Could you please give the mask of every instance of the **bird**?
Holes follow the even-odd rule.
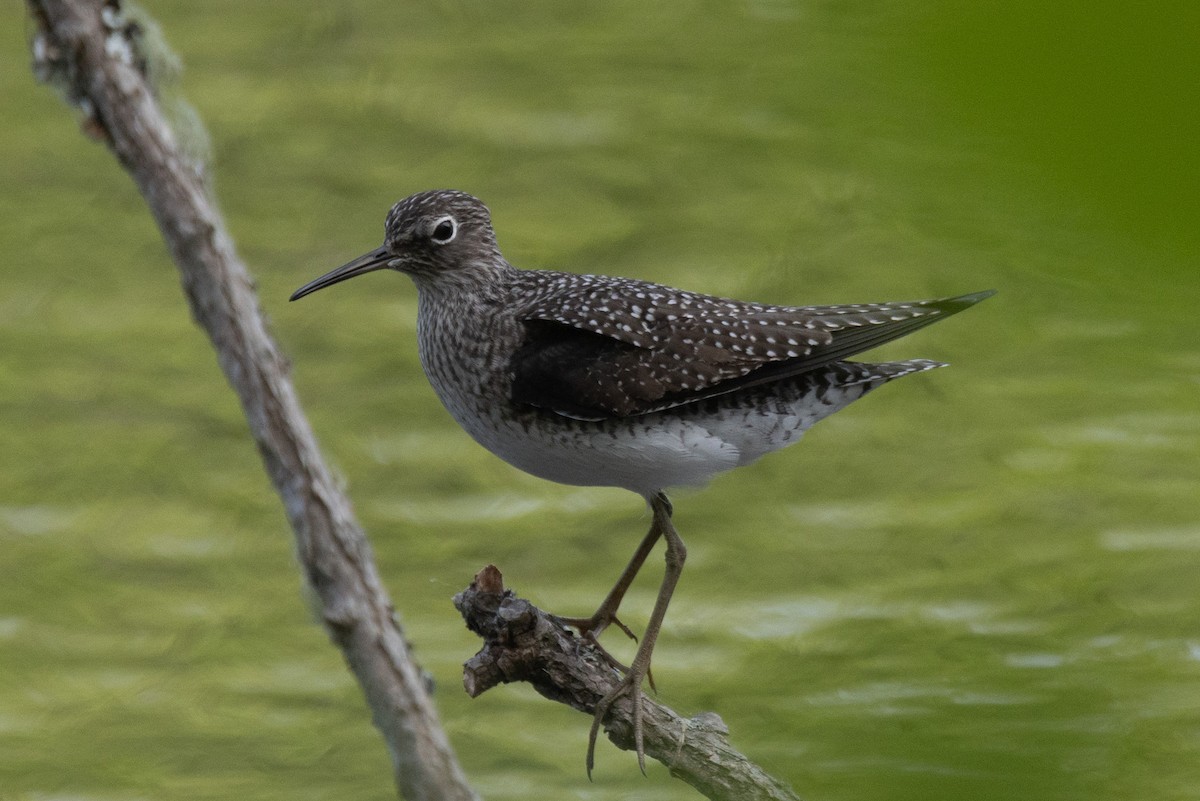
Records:
[[[869,364],[848,358],[954,314],[994,294],[994,290],[930,300],[814,306],[784,306],[733,300],[628,278],[515,268],[501,254],[487,205],[472,195],[455,189],[418,192],[396,203],[387,214],[383,245],[297,288],[290,301],[374,270],[393,270],[409,276],[417,288],[417,342],[420,361],[434,391],[456,422],[484,448],[526,473],[567,485],[620,487],[643,496],[652,514],[651,526],[611,590],[591,616],[559,618],[597,646],[599,634],[612,625],[635,637],[616,616],[624,595],[660,538],[666,543],[664,576],[648,623],[628,667],[604,653],[621,675],[619,681],[595,706],[586,756],[587,775],[592,776],[597,732],[617,700],[630,697],[638,765],[645,772],[642,722],[643,684],[649,677],[652,654],[686,558],[686,548],[674,525],[668,488],[703,485],[714,477],[795,442],[812,425],[889,381],[946,365],[925,358]]]

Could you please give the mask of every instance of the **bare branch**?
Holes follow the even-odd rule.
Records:
[[[207,187],[204,164],[180,147],[180,137],[168,122],[148,73],[164,60],[148,48],[150,25],[127,19],[118,1],[28,0],[36,28],[32,43],[35,71],[40,79],[53,83],[82,114],[84,131],[105,143],[131,175],[151,210],[177,267],[194,318],[211,338],[220,365],[239,398],[252,433],[295,534],[299,558],[320,602],[326,627],[357,677],[390,750],[401,795],[415,801],[476,798],[459,767],[372,560],[371,550],[348,501],[326,467],[288,376],[286,362],[267,331],[247,269],[240,260]]]
[[[577,637],[556,618],[504,588],[500,571],[490,564],[480,571],[470,586],[453,599],[469,628],[485,641],[481,650],[464,665],[464,687],[473,698],[498,684],[527,681],[543,696],[592,715],[597,702],[616,686],[620,678],[592,646]],[[794,793],[729,745],[727,728],[715,713],[705,713],[686,719],[660,703],[647,699],[643,713],[645,753],[668,767],[672,775],[692,785],[708,798],[732,801],[799,801]],[[633,750],[632,701],[625,697],[616,702],[604,725],[610,740],[621,749]]]

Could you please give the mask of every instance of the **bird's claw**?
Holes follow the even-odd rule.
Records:
[[[630,668],[612,655],[599,641],[599,634],[610,625],[614,625],[636,643],[639,642],[637,635],[625,624],[613,615],[600,622],[596,616],[589,618],[578,618],[555,616],[558,621],[564,625],[576,629],[580,634],[580,638],[590,644],[595,650],[610,666],[623,673],[628,673]],[[652,690],[658,692],[652,674],[647,667],[646,677]]]
[[[644,776],[646,772],[642,716],[644,699],[641,687],[643,671],[630,669],[613,690],[608,693],[597,702],[589,735],[586,759],[586,767],[587,777],[591,780],[594,763],[594,751],[601,725],[616,701],[626,695],[631,695],[634,746],[637,754],[639,768]]]
[[[617,627],[631,639],[636,643],[638,642],[638,638],[631,629],[616,617],[614,615],[611,619],[611,623]]]
[[[587,618],[566,617],[556,616],[559,621],[565,625],[575,629],[586,639],[594,643],[598,641],[600,634],[613,624],[635,642],[638,642],[638,638],[630,628],[617,618],[615,614],[605,614],[603,610],[598,610],[595,614]]]

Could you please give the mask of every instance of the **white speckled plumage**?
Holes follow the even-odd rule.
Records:
[[[439,398],[461,426],[484,447],[521,470],[564,484],[621,486],[648,497],[670,486],[703,484],[718,473],[740,466],[793,442],[810,426],[889,380],[941,366],[934,361],[914,360],[875,365],[844,361],[846,357],[905,334],[966,307],[990,293],[931,301],[790,307],[731,300],[631,279],[514,268],[501,256],[485,205],[467,193],[440,190],[416,194],[397,203],[387,217],[385,246],[299,289],[294,298],[360,273],[385,267],[408,273],[419,289],[418,344],[423,367]]]
[[[938,362],[919,360],[876,365],[838,362],[791,379],[713,396],[638,415],[584,419],[528,404],[510,403],[513,379],[510,368],[512,344],[520,334],[518,321],[490,319],[486,313],[421,294],[418,318],[418,341],[423,367],[436,393],[456,421],[483,446],[511,464],[534,475],[564,484],[619,486],[648,497],[661,489],[682,485],[702,485],[721,472],[750,463],[761,456],[796,441],[811,425],[893,378],[941,366]]]
[[[624,278],[516,269],[501,256],[486,206],[467,193],[441,190],[416,194],[396,204],[388,215],[384,245],[298,289],[293,299],[362,273],[387,268],[409,274],[418,288],[418,344],[422,365],[437,395],[458,423],[486,449],[526,472],[560,483],[624,487],[645,496],[653,512],[652,527],[612,590],[591,617],[565,619],[591,640],[613,622],[625,592],[660,536],[667,542],[666,569],[658,598],[635,657],[621,682],[597,703],[588,747],[589,774],[598,729],[617,697],[639,690],[687,552],[671,521],[671,507],[662,490],[676,485],[697,485],[796,441],[812,425],[890,380],[943,365],[922,359],[876,364],[850,362],[847,358],[969,307],[992,293],[915,302],[789,307],[730,300]],[[641,703],[633,703],[634,742],[642,762]]]

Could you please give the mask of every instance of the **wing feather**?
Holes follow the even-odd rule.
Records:
[[[697,401],[745,387],[789,378],[898,338],[980,301],[991,292],[953,298],[899,303],[791,307],[756,304],[685,292],[645,282],[596,276],[530,271],[521,275],[533,285],[522,288],[522,295],[534,298],[516,312],[525,325],[526,338],[511,360],[514,401],[549,409],[566,416],[592,420],[639,415]]]

